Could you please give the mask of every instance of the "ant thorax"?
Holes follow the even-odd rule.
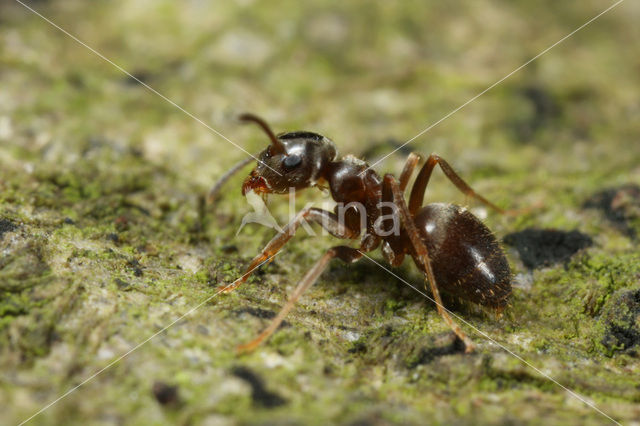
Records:
[[[376,234],[374,226],[381,213],[380,206],[382,199],[382,178],[372,169],[368,168],[367,163],[351,155],[347,155],[340,160],[329,163],[325,172],[325,178],[328,182],[332,197],[338,205],[335,209],[344,211],[345,224],[353,229],[366,229],[367,234]]]
[[[368,169],[367,163],[350,155],[349,155],[340,160],[332,162],[326,167],[325,178],[328,181],[332,196],[335,201],[339,203],[359,202],[363,203],[368,200],[373,199],[378,202],[381,197],[381,193],[382,181],[379,175],[372,169]]]

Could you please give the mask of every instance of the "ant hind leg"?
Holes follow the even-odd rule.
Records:
[[[417,257],[429,284],[438,311],[444,320],[454,332],[465,344],[465,352],[469,353],[473,351],[475,346],[471,340],[466,335],[460,327],[449,315],[442,302],[436,282],[427,248],[421,238],[418,230],[413,221],[413,218],[407,207],[403,194],[398,184],[393,175],[387,174],[384,178],[384,185],[392,191],[395,205],[399,208],[399,213],[406,231],[415,250]]]
[[[449,180],[462,192],[468,196],[474,198],[497,212],[503,214],[511,214],[511,212],[506,211],[492,203],[472,189],[453,169],[445,160],[436,154],[431,154],[423,167],[420,171],[413,186],[410,197],[408,209],[413,216],[423,204],[424,194],[432,172],[436,165],[440,165],[441,169]]]

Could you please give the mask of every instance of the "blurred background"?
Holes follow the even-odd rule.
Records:
[[[298,1],[38,0],[24,3],[90,47],[93,52],[16,1],[0,1],[0,397],[8,406],[0,414],[1,423],[20,422],[211,295],[219,284],[232,282],[273,233],[253,225],[234,236],[243,215],[251,210],[240,194],[241,175],[230,181],[216,210],[204,205],[204,195],[213,181],[246,155],[207,126],[253,154],[266,147],[263,134],[252,127],[240,126],[235,117],[246,110],[263,116],[276,130],[312,130],[333,139],[341,152],[376,162],[615,3],[606,1],[559,2],[549,1],[350,2]],[[34,419],[33,423],[198,424],[348,423],[355,424],[542,421],[596,423],[608,420],[477,334],[478,355],[462,355],[431,304],[374,265],[334,266],[305,297],[270,343],[250,357],[237,358],[233,347],[254,337],[281,306],[300,277],[334,241],[301,237],[248,285],[232,295],[218,297]],[[399,173],[408,152],[439,153],[478,191],[504,208],[541,207],[517,218],[501,218],[471,206],[500,237],[529,227],[578,230],[593,239],[593,247],[566,262],[533,269],[524,265],[514,249],[507,252],[516,276],[513,306],[502,319],[470,307],[456,305],[455,312],[623,422],[639,418],[639,390],[630,380],[640,374],[635,347],[640,344],[639,305],[633,298],[640,279],[637,233],[640,228],[640,121],[640,5],[626,0],[375,166],[381,172]],[[427,200],[464,204],[468,201],[437,172],[428,190]],[[621,321],[631,340],[612,344],[607,333]],[[271,198],[277,218],[286,221],[287,201]],[[421,278],[407,265],[398,272],[421,286]],[[315,190],[299,200],[300,205],[323,197]],[[139,79],[181,108],[140,85]],[[623,304],[626,314],[611,307]]]

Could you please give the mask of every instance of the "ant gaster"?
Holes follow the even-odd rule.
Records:
[[[251,191],[264,195],[271,193],[287,193],[292,186],[296,190],[316,186],[329,188],[332,198],[338,203],[359,203],[365,207],[366,221],[361,229],[360,212],[348,208],[342,222],[336,213],[316,208],[305,208],[277,235],[264,248],[251,262],[244,275],[232,284],[224,287],[224,291],[231,291],[247,280],[253,271],[264,262],[271,260],[292,237],[304,220],[318,223],[334,236],[343,239],[360,239],[359,249],[341,245],[330,248],[301,280],[288,301],[271,323],[257,338],[247,344],[239,346],[239,351],[251,351],[274,332],[305,290],[312,286],[334,257],[349,263],[359,260],[365,253],[380,247],[385,258],[392,266],[401,266],[406,254],[411,257],[428,282],[439,313],[455,333],[465,344],[466,352],[472,352],[474,345],[443,307],[439,291],[500,311],[506,306],[511,290],[511,272],[501,247],[489,229],[466,209],[453,204],[433,203],[423,206],[423,197],[433,169],[438,165],[450,181],[461,191],[500,213],[504,211],[475,192],[459,177],[445,160],[435,154],[431,154],[419,172],[411,190],[408,205],[403,194],[413,172],[421,159],[417,153],[410,154],[398,180],[390,173],[382,178],[364,162],[351,156],[339,158],[334,143],[322,135],[304,131],[288,132],[276,136],[262,119],[252,114],[242,114],[241,120],[259,125],[270,138],[270,146],[260,153],[257,167],[253,169],[242,185],[243,196]],[[401,225],[400,232],[390,234],[380,230],[386,226],[375,226],[377,219],[384,215],[397,215]],[[219,193],[223,183],[251,160],[241,162],[224,175],[209,193],[209,201],[213,201]],[[394,203],[395,209],[388,208],[389,203]]]

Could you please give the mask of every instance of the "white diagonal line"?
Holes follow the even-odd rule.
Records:
[[[547,48],[517,68],[482,91],[455,109],[450,112],[440,119],[426,128],[410,139],[408,140],[388,154],[377,160],[374,163],[367,167],[367,169],[371,168],[383,161],[390,156],[425,133],[462,109],[493,88],[501,83],[546,53],[550,50],[590,24],[597,19],[617,6],[625,0],[618,0],[618,1],[592,18],[588,21]]]
[[[478,333],[510,354],[534,370],[541,375],[554,383],[563,389],[571,395],[610,420],[614,423],[620,425],[620,423],[605,413],[594,404],[570,389],[560,383],[555,379],[542,371],[517,354],[498,342],[466,320],[438,303],[432,298],[390,270],[363,252],[358,250],[362,255],[375,264],[419,293],[445,310],[451,315],[455,317]]]
[[[244,274],[233,282],[224,287],[170,323],[157,332],[135,346],[128,351],[105,366],[81,382],[81,383],[70,389],[56,399],[46,405],[28,418],[21,422],[18,426],[21,426],[28,422],[78,389],[132,353],[151,340],[171,327],[175,324],[201,307],[218,295],[234,285],[237,281],[250,274],[256,269],[275,258],[278,254],[277,252],[250,270],[246,271]]]
[[[117,64],[112,61],[99,52],[82,41],[29,6],[20,0],[14,0],[72,39],[92,52],[141,85],[170,104],[184,113],[217,135],[270,169],[281,176],[283,175],[260,160],[252,154],[234,142],[199,118],[170,99]]]

